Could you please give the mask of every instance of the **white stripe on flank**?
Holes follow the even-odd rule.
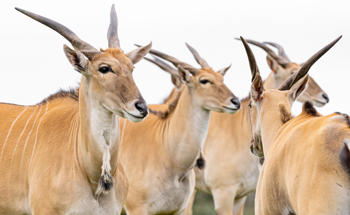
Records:
[[[11,162],[10,162],[11,164],[13,160],[13,156],[14,156],[17,149],[19,143],[27,127],[35,112],[35,110],[34,110],[27,120],[25,125],[17,140],[17,141],[11,156]]]
[[[12,132],[12,130],[16,122],[27,109],[28,107],[27,105],[19,114],[12,123],[7,134],[6,138],[2,147],[2,149],[0,154],[0,158],[1,160],[3,156],[2,156],[7,142],[11,132]]]
[[[29,162],[29,166],[31,162],[34,154],[34,152],[36,148],[37,140],[39,129],[40,126],[42,121],[47,113],[49,104],[49,103],[47,100],[45,112],[41,117],[38,124],[36,131],[34,146],[33,145],[31,157]]]
[[[22,168],[22,164],[26,148],[30,137],[36,122],[40,114],[42,106],[42,104],[40,104],[40,107],[37,115],[36,116],[32,126],[31,129],[27,135],[24,145],[22,153],[21,162],[20,161],[21,165],[21,170]]]

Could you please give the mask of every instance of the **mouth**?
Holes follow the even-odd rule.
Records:
[[[142,121],[144,120],[146,116],[140,116],[132,114],[129,112],[125,110],[123,110],[125,118],[126,118],[135,123],[138,122]]]
[[[146,117],[142,116],[137,116],[133,114],[132,114],[129,112],[125,110],[124,111],[124,112],[134,118],[139,119],[143,119]]]
[[[103,106],[105,109],[113,114],[119,115],[120,117],[124,117],[129,119],[134,122],[138,122],[144,119],[146,117],[144,116],[139,116],[132,114],[124,109],[121,110],[123,111],[116,111],[103,104]]]
[[[324,102],[316,100],[314,102],[315,106],[320,107],[321,107],[327,104],[327,102]]]
[[[225,106],[222,106],[225,111],[225,112],[232,113],[236,112],[240,109],[237,108],[234,108]]]

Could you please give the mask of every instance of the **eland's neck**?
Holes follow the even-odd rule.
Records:
[[[265,160],[268,156],[268,154],[272,145],[276,138],[278,134],[279,129],[281,128],[283,124],[280,118],[276,116],[277,115],[273,113],[269,113],[273,111],[266,111],[260,118],[261,136]]]
[[[168,144],[170,156],[175,169],[181,174],[183,174],[192,168],[202,148],[207,135],[210,113],[208,110],[203,109],[190,90],[186,87],[182,92],[179,101],[170,121],[169,126]]]
[[[118,147],[120,138],[119,129],[119,121],[117,116],[108,111],[92,97],[91,91],[88,87],[87,80],[83,77],[80,88],[79,95],[79,112],[80,116],[79,143],[79,160],[89,179],[95,188],[99,182],[102,173],[111,174],[112,176],[115,171],[118,154]]]

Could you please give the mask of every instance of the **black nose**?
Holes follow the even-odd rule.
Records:
[[[140,113],[144,118],[148,113],[148,108],[145,102],[146,101],[140,100],[136,102],[135,105],[136,108]]]
[[[325,94],[322,94],[322,96],[326,101],[327,104],[329,102],[329,98],[327,94],[323,93]]]
[[[240,103],[239,99],[235,98],[232,98],[231,100],[232,104],[236,106],[237,109],[241,108],[240,107]]]

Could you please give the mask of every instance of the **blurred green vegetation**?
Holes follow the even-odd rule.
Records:
[[[211,195],[203,192],[197,191],[194,204],[193,211],[193,215],[215,215],[213,200]],[[245,206],[244,215],[253,215],[254,213],[254,193],[253,193],[248,196],[248,198],[247,202]]]

